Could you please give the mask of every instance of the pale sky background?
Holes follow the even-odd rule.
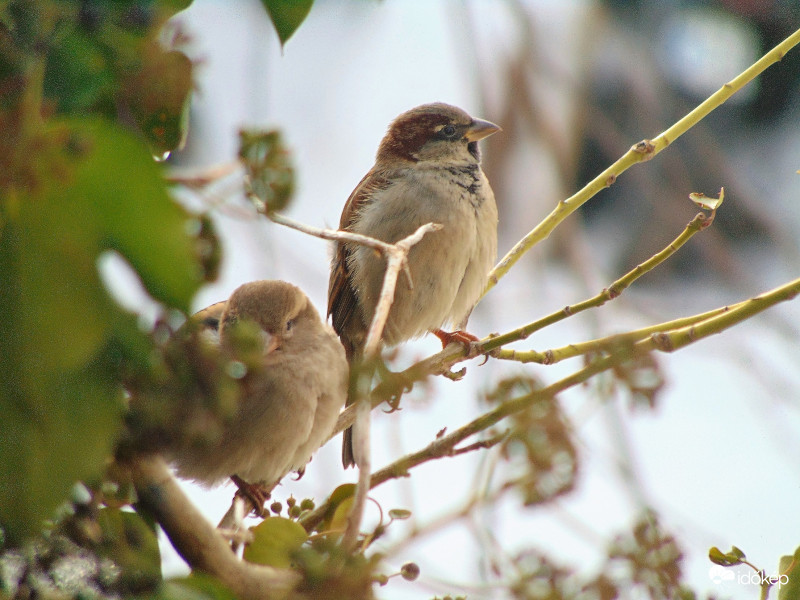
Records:
[[[416,584],[396,578],[375,591],[380,598],[399,599],[465,594],[470,598],[502,598],[481,558],[480,545],[493,537],[510,555],[530,546],[585,574],[595,573],[613,535],[629,531],[642,500],[655,507],[685,552],[684,569],[695,590],[743,600],[758,598],[757,587],[732,581],[711,582],[708,547],[742,547],[752,562],[774,573],[780,554],[791,554],[800,541],[800,402],[800,341],[786,324],[798,323],[797,300],[743,326],[672,355],[657,356],[668,382],[656,412],[630,411],[623,393],[605,408],[583,387],[560,397],[573,419],[582,463],[577,489],[552,507],[524,509],[517,494],[507,494],[497,506],[419,540],[386,560],[387,575],[409,559],[419,563],[423,573]],[[179,167],[203,167],[230,161],[236,152],[236,131],[243,126],[280,127],[294,154],[299,188],[288,215],[313,225],[335,226],[346,197],[372,164],[377,145],[392,117],[418,104],[443,100],[491,121],[507,93],[501,67],[519,46],[518,9],[531,14],[539,57],[581,81],[589,68],[625,72],[634,60],[613,38],[613,23],[603,23],[597,5],[584,1],[514,3],[405,0],[316,2],[307,20],[282,51],[258,1],[196,0],[190,9],[176,18],[192,38],[189,54],[200,63],[188,148],[174,160]],[[304,288],[322,314],[326,305],[329,251],[328,243],[251,218],[237,201],[215,214],[226,252],[222,277],[197,295],[196,309],[222,299],[245,280],[283,278]],[[697,281],[668,288],[637,287],[589,317],[545,330],[518,347],[543,350],[736,302],[795,276],[775,251],[756,251],[742,266],[759,286],[746,291],[718,289]],[[463,382],[435,381],[430,402],[416,392],[403,399],[403,411],[389,415],[373,412],[373,462],[377,468],[430,442],[441,428],[456,429],[479,413],[478,391],[521,369],[550,383],[580,367],[576,362],[549,367],[473,361]],[[592,295],[622,273],[594,270],[589,282],[563,264],[547,261],[549,239],[535,249],[476,309],[468,329],[478,335],[505,331]],[[476,472],[503,474],[495,454],[483,452],[415,468],[410,480],[385,484],[371,494],[384,509],[409,508],[421,526],[461,506],[478,484]],[[503,173],[511,172],[513,199],[501,204],[501,255],[574,189],[561,189],[547,148],[540,142],[523,142],[512,124],[500,122],[507,143],[520,147]],[[354,471],[341,469],[338,436],[315,457],[301,481],[286,480],[275,496],[315,497],[319,502],[340,482],[356,480]],[[561,139],[574,144],[573,125],[578,110],[565,87],[543,81],[535,92]],[[773,172],[764,176],[775,188],[773,212],[797,198],[798,143],[783,148]],[[748,52],[706,52],[714,90],[749,63]],[[188,484],[187,489],[209,519],[216,523],[231,501],[231,486],[206,492]],[[396,367],[438,351],[437,339],[425,339],[402,346]],[[410,522],[398,522],[374,548],[387,548],[410,531]],[[759,172],[756,152],[742,153],[737,169]],[[621,467],[627,460],[639,484],[626,487]],[[165,547],[167,571],[180,572],[180,560]],[[622,221],[612,235],[624,240],[630,233]],[[628,144],[660,132],[645,130]],[[797,209],[778,218],[798,220]],[[747,144],[733,134],[726,144]],[[605,242],[589,233],[589,244]],[[713,34],[704,41],[716,49]],[[636,168],[647,178],[647,165]]]

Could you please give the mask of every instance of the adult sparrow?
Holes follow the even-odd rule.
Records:
[[[442,103],[421,105],[404,113],[392,122],[378,149],[375,164],[348,198],[341,217],[340,229],[394,243],[411,234],[419,227],[430,222],[442,224],[443,229],[428,234],[409,251],[408,260],[413,288],[402,274],[398,279],[393,303],[383,334],[382,343],[391,346],[433,330],[445,343],[450,337],[439,329],[447,324],[463,329],[486,284],[486,278],[496,258],[498,215],[493,193],[481,168],[478,141],[498,131],[499,127],[489,122],[473,118],[459,108]],[[352,364],[360,357],[384,280],[385,260],[368,247],[348,242],[336,242],[329,284],[328,313]],[[345,467],[353,465],[352,432],[348,429],[344,435],[343,460]]]
[[[261,343],[260,365],[243,382],[244,389],[235,412],[218,435],[202,444],[182,444],[167,449],[164,454],[175,466],[179,476],[211,486],[230,476],[241,486],[242,481],[261,485],[268,491],[290,471],[303,469],[311,456],[330,436],[347,395],[348,365],[343,348],[333,331],[323,322],[305,294],[298,287],[282,281],[257,281],[241,285],[228,299],[201,311],[191,318],[219,335],[220,351],[233,355],[237,327],[244,321],[257,328]]]

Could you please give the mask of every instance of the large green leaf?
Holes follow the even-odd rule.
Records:
[[[313,0],[262,0],[278,35],[282,45],[285,44],[306,18],[313,4]]]
[[[778,579],[778,600],[795,600],[800,597],[800,547],[798,547],[792,556],[782,556],[779,563],[779,575],[775,577]]]
[[[152,588],[161,582],[161,559],[156,531],[137,512],[127,512],[114,508],[103,508],[98,515],[98,522],[102,531],[102,540],[97,550],[99,555],[109,558],[120,570],[120,580],[116,585],[127,591],[135,591]]]
[[[0,324],[0,521],[13,543],[34,530],[64,498],[75,480],[97,474],[110,452],[121,422],[122,396],[119,374],[126,361],[146,364],[150,346],[149,338],[137,329],[135,317],[121,310],[108,295],[96,270],[99,255],[113,249],[129,261],[152,296],[167,305],[185,311],[203,276],[196,241],[190,233],[194,218],[170,199],[159,166],[155,164],[141,141],[120,128],[102,120],[75,120],[63,122],[46,140],[52,144],[63,139],[62,155],[43,154],[50,169],[39,168],[50,177],[38,180],[36,189],[6,188],[0,197],[0,301],[4,312]]]
[[[281,568],[287,568],[291,565],[293,557],[309,537],[303,527],[295,521],[279,517],[269,517],[251,529],[254,536],[253,541],[247,545],[244,551],[244,560],[254,563]]]

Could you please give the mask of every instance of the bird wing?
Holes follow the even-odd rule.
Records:
[[[348,262],[349,248],[344,242],[336,241],[329,284],[327,314],[332,317],[333,328],[342,339],[349,359],[356,350],[345,332],[352,327],[363,328],[365,324],[352,320],[362,318],[356,313],[357,299],[351,283]],[[348,198],[341,216],[339,228],[346,231],[351,231],[357,216],[364,206],[373,201],[375,194],[389,187],[393,181],[387,172],[373,169],[365,175]]]

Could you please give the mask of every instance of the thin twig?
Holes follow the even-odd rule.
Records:
[[[397,281],[401,270],[406,274],[409,286],[413,285],[407,259],[411,248],[428,233],[442,229],[442,224],[428,223],[419,227],[414,233],[393,244],[351,232],[319,228],[295,221],[278,213],[266,210],[266,205],[249,189],[248,194],[262,213],[273,222],[322,239],[353,242],[381,251],[387,262],[382,288],[366,338],[362,362],[355,387],[355,400],[353,408],[354,456],[359,474],[346,530],[342,538],[342,546],[349,551],[355,548],[365,507],[371,479],[370,422],[371,405],[369,388],[374,372],[375,359],[380,353],[382,336],[394,298]]]
[[[365,343],[363,363],[372,367],[360,371],[356,386],[356,414],[354,428],[354,457],[359,470],[359,475],[347,527],[342,539],[342,546],[351,551],[356,545],[370,484],[371,465],[370,448],[370,417],[371,409],[369,387],[374,369],[374,360],[380,352],[382,335],[394,298],[397,280],[401,269],[407,269],[407,258],[409,250],[428,233],[442,229],[440,224],[429,223],[420,227],[411,235],[386,248],[387,265],[380,295]],[[406,271],[407,275],[410,281],[410,272]]]
[[[653,351],[673,352],[687,345],[723,331],[781,302],[788,301],[800,294],[800,278],[730,307],[724,307],[706,314],[714,314],[701,322],[677,329],[667,333],[655,333],[631,346],[623,345],[596,359],[580,370],[548,386],[508,401],[449,434],[432,442],[423,449],[403,457],[372,475],[371,483],[372,488],[390,479],[408,476],[411,468],[433,459],[452,455],[457,445],[469,437],[487,429],[506,417],[526,409],[541,399],[551,398],[568,389],[584,382],[592,377],[613,367],[621,362],[645,355]],[[300,520],[308,531],[319,523],[329,509],[326,502]],[[440,364],[444,351],[428,360],[433,364]],[[459,354],[452,352],[447,360],[459,360]],[[462,360],[464,350],[460,349]]]
[[[491,355],[495,358],[523,363],[535,363],[547,365],[551,365],[566,359],[600,351],[604,348],[635,343],[657,333],[663,333],[698,324],[710,318],[739,307],[747,300],[733,305],[720,307],[706,312],[653,325],[619,334],[612,335],[584,342],[572,344],[559,348],[542,351],[520,351],[507,349],[497,350]]]
[[[480,351],[485,352],[494,350],[506,344],[525,339],[537,331],[585,310],[602,306],[607,302],[616,298],[636,280],[663,263],[695,235],[709,226],[713,220],[713,212],[710,216],[699,212],[674,240],[663,249],[644,262],[638,265],[593,297],[576,304],[569,306],[514,330],[499,336],[495,336],[480,344]]]

